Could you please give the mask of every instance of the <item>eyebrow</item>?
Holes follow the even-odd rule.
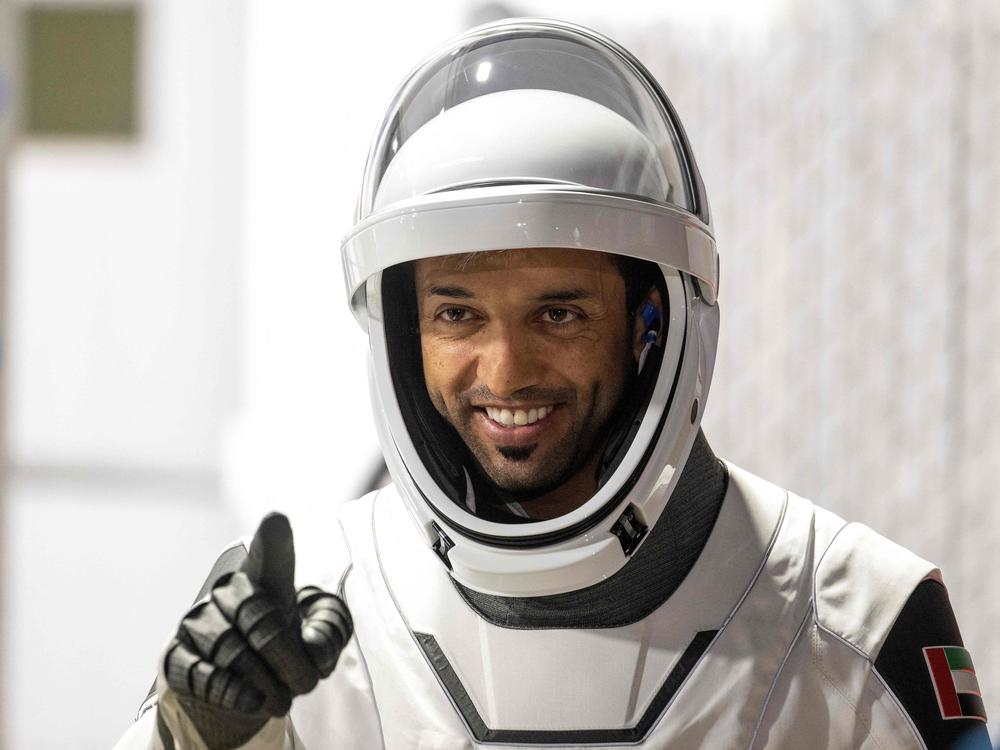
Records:
[[[594,294],[582,288],[562,290],[554,290],[543,292],[534,299],[539,302],[546,302],[550,301],[565,302],[596,298]]]
[[[551,290],[545,291],[535,297],[535,302],[567,302],[595,298],[594,294],[581,288],[562,290]],[[435,286],[428,287],[426,292],[428,296],[438,296],[463,299],[474,299],[476,295],[463,287],[455,286]]]
[[[475,297],[473,293],[461,287],[455,286],[431,286],[425,292],[430,296],[439,296],[456,298],[471,299]]]

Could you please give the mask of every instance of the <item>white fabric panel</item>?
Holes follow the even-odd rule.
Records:
[[[375,750],[382,747],[380,719],[363,657],[356,639],[352,639],[341,655],[334,673],[310,693],[294,700],[290,716],[296,732],[304,747],[319,750],[329,747],[338,750]]]
[[[311,585],[336,593],[342,577],[350,564],[350,551],[345,539],[338,517],[339,504],[330,501],[301,508],[295,507],[288,514],[294,535],[296,558],[296,588]],[[245,543],[249,548],[249,538]]]
[[[113,750],[162,750],[162,745],[159,741],[156,729],[156,709],[154,708],[145,713],[141,718],[132,724],[114,747]]]
[[[777,737],[783,738],[779,747],[814,748],[878,748],[882,750],[915,750],[923,745],[882,684],[873,674],[870,663],[860,657],[853,648],[809,622],[800,634],[770,697],[767,709],[763,715],[752,748],[765,748]]]
[[[772,685],[804,619],[809,614],[812,566],[812,505],[789,493],[781,527],[764,569],[746,599],[691,676],[691,681],[679,695],[661,725],[668,720],[681,747],[747,747]],[[746,477],[744,482],[756,490],[765,490],[758,495],[760,502],[775,502],[773,486],[763,482],[751,484]]]
[[[940,578],[940,571],[933,565],[861,524],[851,523],[840,530],[818,565],[816,573],[816,600],[817,618],[822,625],[846,640],[866,655],[874,659],[884,639],[911,592],[920,581],[928,577]]]

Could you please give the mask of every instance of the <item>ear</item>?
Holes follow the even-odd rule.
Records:
[[[660,291],[654,285],[640,302],[638,308],[634,311],[633,334],[633,354],[634,360],[637,364],[644,348],[647,330],[652,329],[657,331],[656,346],[662,345],[664,322],[664,313]],[[651,305],[656,311],[655,319],[648,328],[642,312],[643,308],[647,304]]]

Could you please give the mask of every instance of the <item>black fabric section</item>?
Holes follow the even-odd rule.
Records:
[[[663,346],[655,345],[649,351],[642,371],[632,374],[630,383],[626,385],[623,398],[616,408],[618,419],[607,427],[608,437],[604,446],[597,473],[598,486],[603,486],[622,462],[635,437],[644,418],[657,381],[661,374],[672,379],[677,373],[660,373],[664,351]],[[626,335],[631,338],[635,315],[641,296],[646,294],[652,287],[656,287],[665,306],[663,320],[657,322],[658,330],[663,335],[683,335],[669,332],[669,298],[661,271],[655,264],[614,255],[626,285]],[[628,483],[626,491],[637,478],[637,473]],[[672,403],[673,395],[672,389],[667,404]]]
[[[157,729],[160,740],[164,747],[164,750],[176,750],[176,748],[173,737],[162,716],[158,711],[157,713]]]
[[[498,626],[517,629],[588,628],[621,627],[641,620],[659,606],[675,591],[694,565],[714,526],[726,492],[728,477],[724,464],[714,455],[703,433],[699,431],[676,487],[663,513],[633,557],[622,569],[608,579],[583,589],[561,594],[536,597],[507,597],[485,594],[465,587],[453,579],[453,583],[466,602],[485,619]]]
[[[223,575],[237,571],[242,563],[247,557],[247,551],[241,543],[227,549],[219,556],[201,587],[193,603],[197,603],[208,594],[215,582]],[[142,703],[145,704],[156,692],[156,682],[155,677],[153,683]]]
[[[420,633],[414,635],[442,685],[463,717],[475,740],[482,743],[577,745],[608,743],[636,743],[644,738],[705,652],[718,631],[701,631],[695,635],[635,726],[628,728],[574,730],[538,730],[494,729],[487,726],[480,715],[466,689],[432,635]]]
[[[985,722],[973,719],[943,719],[929,670],[922,649],[935,646],[964,646],[946,589],[940,582],[928,579],[921,582],[911,594],[888,635],[875,661],[875,667],[909,715],[929,750],[992,750]]]

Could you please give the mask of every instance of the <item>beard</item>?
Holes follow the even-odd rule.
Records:
[[[561,423],[553,433],[544,435],[536,442],[525,445],[500,445],[481,433],[476,426],[477,414],[473,402],[503,402],[482,386],[459,394],[455,408],[449,409],[440,393],[431,394],[431,399],[436,409],[455,431],[473,456],[483,479],[518,501],[527,501],[548,494],[564,484],[586,467],[603,444],[616,410],[618,399],[606,399],[598,382],[582,398],[573,389],[532,387],[516,393],[506,400],[511,402],[550,403],[559,404]]]

